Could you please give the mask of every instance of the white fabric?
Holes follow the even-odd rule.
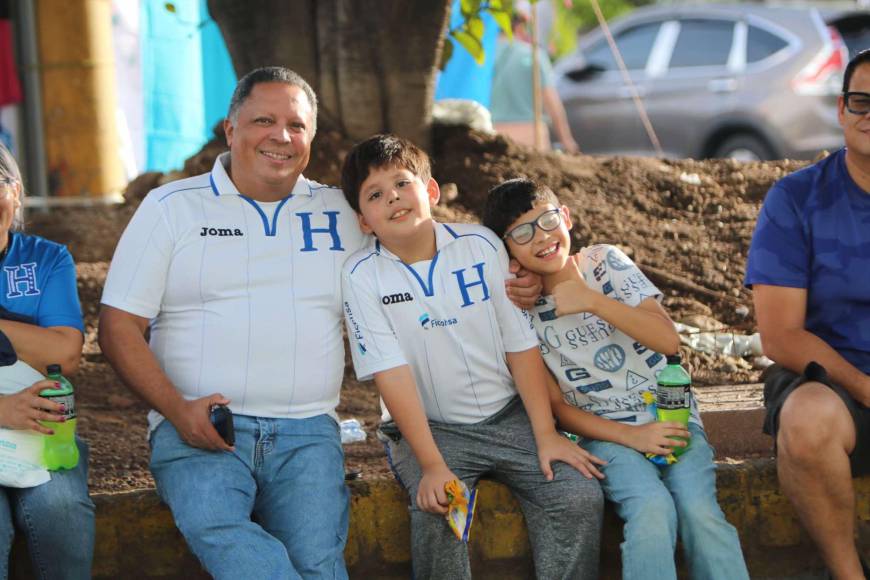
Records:
[[[8,395],[17,393],[39,381],[44,380],[44,376],[29,365],[19,359],[13,364],[8,366],[0,367],[0,395]]]
[[[300,177],[290,196],[280,201],[262,204],[239,194],[226,172],[227,153],[217,160],[211,173],[167,184],[148,193],[119,241],[103,292],[102,303],[150,319],[150,347],[174,386],[189,400],[219,392],[232,400],[230,407],[235,414],[279,418],[304,418],[335,411],[343,374],[344,356],[341,329],[340,272],[345,259],[361,247],[364,239],[353,211],[340,191]],[[153,412],[149,417],[152,429],[160,422],[160,416]]]
[[[34,487],[50,480],[50,474],[45,465],[43,452],[44,448],[45,436],[33,430],[20,430],[0,428],[0,486],[20,488]],[[26,363],[19,360],[12,365],[0,367],[0,395],[11,395],[31,386],[45,377]]]
[[[555,304],[551,296],[545,296],[534,306],[533,322],[547,366],[557,379],[566,401],[579,408],[607,418],[634,424],[644,424],[654,419],[642,397],[644,391],[655,393],[657,375],[666,364],[666,356],[648,349],[604,320],[591,313],[574,314],[555,318]],[[620,249],[609,245],[596,245],[580,250],[580,269],[589,288],[634,308],[647,298],[661,299],[661,292]],[[700,424],[697,406],[693,398],[692,421]]]
[[[505,352],[522,352],[538,345],[527,314],[509,302],[503,283],[509,275],[507,255],[501,242],[491,231],[479,225],[463,224],[436,224],[436,255],[433,260],[414,264],[412,270],[376,241],[346,261],[343,278],[345,315],[355,369],[360,380],[369,380],[376,373],[407,364],[411,367],[427,416],[432,420],[449,423],[475,423],[487,418],[503,408],[517,393],[506,363]],[[384,420],[389,420],[389,414],[384,410]]]

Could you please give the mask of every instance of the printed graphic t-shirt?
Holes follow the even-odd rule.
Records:
[[[644,346],[606,321],[591,313],[581,313],[556,317],[553,296],[544,296],[534,307],[533,322],[547,366],[557,379],[566,401],[576,407],[606,418],[634,424],[642,424],[655,420],[642,396],[644,392],[655,393],[656,377],[666,363],[666,357]],[[648,298],[661,299],[661,292],[620,249],[609,245],[596,245],[580,250],[580,268],[588,287],[629,306],[635,307]],[[691,421],[701,424],[694,398]]]

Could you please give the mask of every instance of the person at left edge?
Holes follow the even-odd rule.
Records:
[[[84,328],[76,285],[76,272],[72,257],[64,246],[37,236],[22,233],[22,202],[24,193],[20,171],[10,152],[0,143],[0,321],[0,337],[3,361],[0,365],[0,427],[50,434],[43,421],[61,421],[65,415],[61,405],[38,396],[40,392],[55,385],[54,381],[38,380],[49,364],[61,364],[65,374],[76,373],[81,355]],[[76,468],[51,472],[51,479],[39,486],[23,488],[2,486],[0,494],[0,578],[7,578],[10,552],[15,532],[21,532],[26,538],[34,576],[40,579],[82,580],[90,578],[95,534],[94,505],[88,495],[87,476],[88,448],[84,442],[77,439],[80,457]]]
[[[230,151],[218,157],[211,172],[158,187],[145,198],[119,241],[102,297],[99,345],[124,382],[154,408],[149,415],[152,471],[159,491],[194,554],[215,578],[347,578],[343,556],[348,524],[348,495],[343,479],[343,459],[335,413],[344,368],[340,275],[345,258],[363,246],[364,236],[341,191],[309,180],[302,175],[308,163],[317,120],[317,98],[305,79],[284,67],[264,67],[245,74],[236,87],[224,126]],[[236,447],[227,446],[210,424],[207,413],[214,404],[227,404],[235,415]],[[523,293],[537,293],[540,287],[533,277]],[[150,326],[149,343],[143,337]]]

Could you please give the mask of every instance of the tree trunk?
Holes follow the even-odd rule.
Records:
[[[429,150],[431,128],[431,107],[434,93],[436,68],[449,18],[450,0],[262,0],[251,2],[232,0],[208,0],[209,13],[221,29],[237,75],[241,76],[259,66],[277,65],[286,66],[303,76],[314,88],[320,103],[318,127],[335,130],[352,139],[359,140],[379,132],[393,132],[409,139]]]

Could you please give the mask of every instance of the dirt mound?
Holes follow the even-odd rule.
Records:
[[[621,246],[665,293],[665,304],[676,321],[692,320],[703,314],[745,333],[753,328],[750,294],[741,287],[745,258],[761,200],[772,182],[804,165],[798,162],[741,163],[727,160],[704,161],[593,157],[537,153],[506,140],[456,127],[437,127],[433,147],[433,175],[448,192],[455,183],[456,195],[445,195],[435,214],[440,221],[476,222],[488,189],[505,179],[526,176],[550,185],[576,217],[573,239],[576,248],[591,243],[611,243]],[[68,245],[78,264],[79,291],[85,316],[86,340],[83,363],[74,381],[80,394],[80,432],[91,445],[91,487],[95,492],[114,492],[154,485],[147,468],[149,453],[146,437],[146,406],[123,387],[101,354],[96,335],[100,293],[117,240],[140,199],[151,187],[166,180],[209,171],[217,154],[225,148],[218,130],[215,139],[186,163],[184,172],[168,176],[148,173],[130,185],[125,206],[61,209],[29,216],[28,230]],[[373,385],[357,383],[347,365],[339,415],[360,419],[369,435],[368,442],[347,446],[348,470],[361,470],[366,478],[386,473],[382,448],[372,435],[378,420],[378,401]],[[697,386],[757,381],[757,372],[746,360],[686,352]],[[316,137],[307,176],[322,183],[338,184],[340,163],[351,144],[335,134],[321,133]]]

